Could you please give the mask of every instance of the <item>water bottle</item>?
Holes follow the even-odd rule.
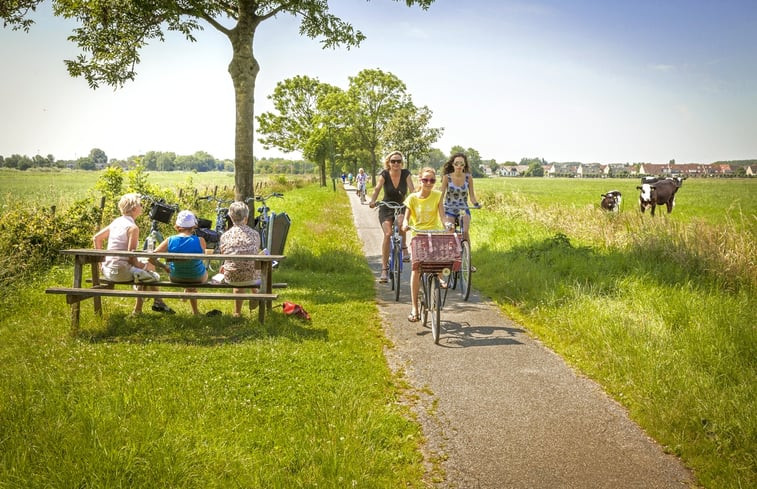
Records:
[[[146,244],[146,250],[148,253],[152,253],[154,251],[155,247],[155,238],[151,235],[147,237]]]

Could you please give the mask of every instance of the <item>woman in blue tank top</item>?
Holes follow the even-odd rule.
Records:
[[[205,253],[206,245],[204,238],[195,235],[194,230],[197,225],[197,219],[191,211],[183,210],[177,216],[175,227],[177,234],[167,238],[155,249],[156,253],[162,252],[179,253]],[[202,260],[196,259],[176,261],[170,261],[170,281],[180,283],[204,283],[207,279],[207,270]],[[199,312],[196,299],[189,299],[193,314],[197,315]],[[186,288],[185,292],[197,292],[195,288]]]

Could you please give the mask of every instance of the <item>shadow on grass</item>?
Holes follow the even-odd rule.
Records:
[[[227,315],[214,317],[195,316],[183,314],[169,315],[146,313],[136,317],[123,313],[112,313],[106,318],[104,329],[94,330],[81,330],[79,338],[96,343],[106,342],[151,343],[171,343],[202,346],[214,346],[239,343],[272,338],[286,338],[294,342],[311,341],[328,341],[329,337],[328,330],[309,327],[309,323],[300,319],[287,316],[274,311],[267,314],[265,324],[259,324],[256,312],[253,318],[248,317],[236,318]]]

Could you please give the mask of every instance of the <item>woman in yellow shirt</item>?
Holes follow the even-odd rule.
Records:
[[[443,221],[444,209],[441,192],[433,189],[436,179],[436,171],[432,168],[426,167],[421,169],[419,176],[421,184],[420,190],[409,195],[404,202],[406,209],[402,226],[404,231],[407,231],[409,226],[419,230],[444,230]],[[411,274],[411,296],[412,306],[408,321],[415,322],[419,320],[418,303],[420,284],[420,272],[413,267]],[[416,233],[412,231],[412,238]]]

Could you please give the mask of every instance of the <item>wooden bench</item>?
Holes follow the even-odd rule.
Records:
[[[236,294],[227,292],[212,292],[202,291],[194,292],[151,290],[115,289],[116,285],[133,285],[133,282],[114,282],[100,279],[99,264],[108,256],[147,258],[151,259],[162,258],[169,260],[207,259],[210,255],[198,254],[160,253],[148,253],[140,251],[115,251],[88,249],[61,250],[61,254],[74,256],[74,274],[72,287],[55,287],[46,289],[45,293],[64,295],[71,308],[72,335],[77,335],[80,318],[80,301],[93,297],[95,314],[102,316],[101,297],[202,299],[207,300],[256,300],[260,302],[258,315],[260,323],[264,322],[266,311],[272,310],[272,302],[279,297],[271,292],[274,287],[272,280],[272,263],[285,259],[284,255],[231,255],[213,254],[213,260],[255,261],[259,264],[261,276],[258,287],[259,293]],[[184,284],[167,281],[159,281],[143,285],[159,288],[164,287],[205,289],[209,288],[220,289],[228,289],[234,287],[228,284],[208,282],[197,284]],[[83,287],[83,269],[86,264],[91,265],[91,287]],[[287,284],[275,284],[276,288],[284,288]]]

